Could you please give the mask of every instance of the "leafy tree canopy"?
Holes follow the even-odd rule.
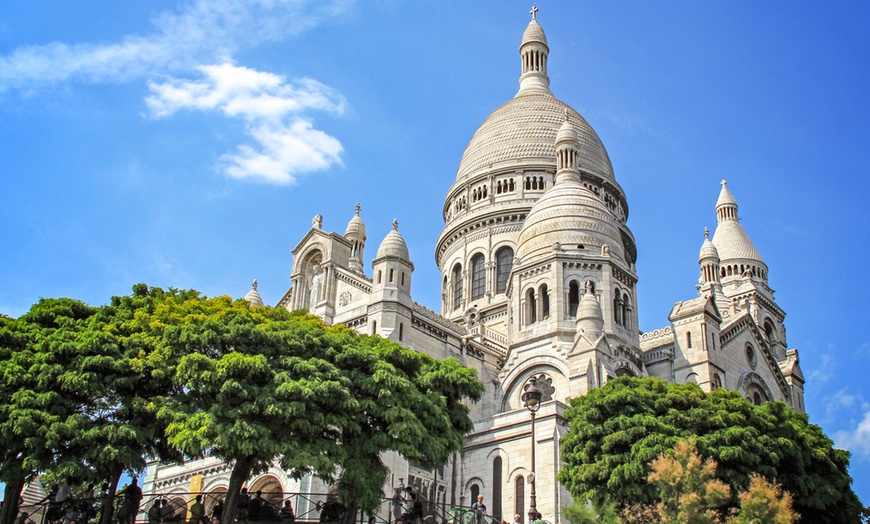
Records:
[[[451,452],[460,449],[464,433],[472,427],[463,398],[478,399],[484,389],[473,370],[460,366],[455,360],[439,361],[377,337],[360,336],[345,326],[326,327],[318,317],[277,308],[251,307],[247,302],[221,297],[209,299],[194,295],[180,302],[175,296],[156,304],[151,313],[137,317],[142,337],[156,348],[177,386],[158,414],[166,422],[169,441],[189,456],[213,455],[233,463],[224,521],[233,519],[237,491],[252,472],[261,471],[277,460],[283,468],[298,475],[309,472],[331,479],[341,470],[338,488],[342,498],[370,511],[378,505],[387,470],[380,461],[380,454],[391,449],[431,467],[445,463]]]
[[[576,499],[610,500],[621,504],[652,504],[656,502],[656,490],[646,482],[652,460],[673,448],[678,440],[695,436],[699,453],[718,462],[717,476],[732,488],[732,506],[737,504],[736,495],[749,487],[751,476],[756,473],[779,485],[792,495],[795,509],[805,523],[860,523],[861,506],[851,487],[851,478],[848,473],[849,452],[833,448],[833,443],[818,426],[809,423],[807,417],[776,401],[755,407],[736,392],[719,389],[707,395],[695,384],[670,384],[660,379],[621,377],[572,401],[572,407],[566,414],[571,428],[562,442],[563,467],[559,479]]]

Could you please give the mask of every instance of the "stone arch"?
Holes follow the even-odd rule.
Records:
[[[248,492],[252,494],[258,491],[262,491],[262,497],[265,503],[267,503],[274,509],[279,509],[283,498],[283,486],[280,480],[274,475],[268,473],[257,478],[249,484]]]
[[[467,480],[464,486],[464,492],[470,491],[472,485],[476,484],[480,486],[481,489],[486,488],[486,485],[481,477],[475,476]]]
[[[522,408],[521,392],[529,377],[543,373],[551,378],[554,390],[553,399],[564,398],[569,389],[569,383],[567,378],[569,374],[566,363],[552,356],[538,356],[519,366],[515,367],[501,383],[509,385],[505,388],[505,393],[502,399],[501,412]]]
[[[214,507],[219,500],[225,500],[228,490],[226,485],[222,485],[212,487],[208,490],[203,489],[206,491],[203,502],[206,516],[211,516]]]
[[[774,399],[772,392],[762,377],[753,371],[749,371],[742,374],[738,381],[737,390],[741,392],[746,398],[752,399],[752,394],[756,392],[766,398],[762,400],[773,401]]]
[[[617,377],[626,376],[631,376],[639,378],[645,375],[642,370],[629,360],[625,359],[617,359],[613,367],[614,372]]]

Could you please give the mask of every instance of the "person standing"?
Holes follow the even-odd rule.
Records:
[[[189,524],[204,524],[201,522],[205,512],[204,507],[202,503],[202,495],[196,495],[194,503],[189,507]]]
[[[471,505],[472,509],[476,512],[477,520],[478,524],[483,524],[487,515],[487,508],[484,502],[484,495],[478,495],[476,502]]]
[[[158,524],[161,522],[162,518],[161,503],[159,498],[155,498],[155,499],[151,508],[149,508],[147,515],[149,524]]]

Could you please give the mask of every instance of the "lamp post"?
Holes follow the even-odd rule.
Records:
[[[533,523],[537,518],[536,497],[535,458],[535,422],[536,414],[540,407],[540,403],[542,396],[542,392],[536,387],[536,377],[532,376],[529,380],[522,397],[525,407],[529,410],[531,417],[531,472],[529,476],[531,485],[530,494],[529,524]]]

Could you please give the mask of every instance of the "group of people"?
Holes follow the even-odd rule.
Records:
[[[172,523],[201,524],[219,524],[222,520],[225,508],[224,499],[218,499],[212,508],[210,518],[206,513],[202,495],[196,495],[192,503],[186,507],[175,508],[167,499],[156,499],[148,512],[148,524]],[[257,491],[251,496],[246,488],[242,488],[239,494],[236,511],[236,521],[242,523],[257,521],[266,521],[273,522],[277,520],[288,523],[293,523],[296,519],[292,504],[289,499],[285,501],[280,509],[275,508],[262,497],[262,491]]]
[[[295,522],[296,517],[290,500],[285,500],[280,508],[276,508],[269,502],[262,497],[262,491],[258,490],[251,496],[246,488],[241,488],[239,495],[239,499],[237,503],[236,517],[239,522],[260,521],[274,521],[279,520],[283,522]]]

